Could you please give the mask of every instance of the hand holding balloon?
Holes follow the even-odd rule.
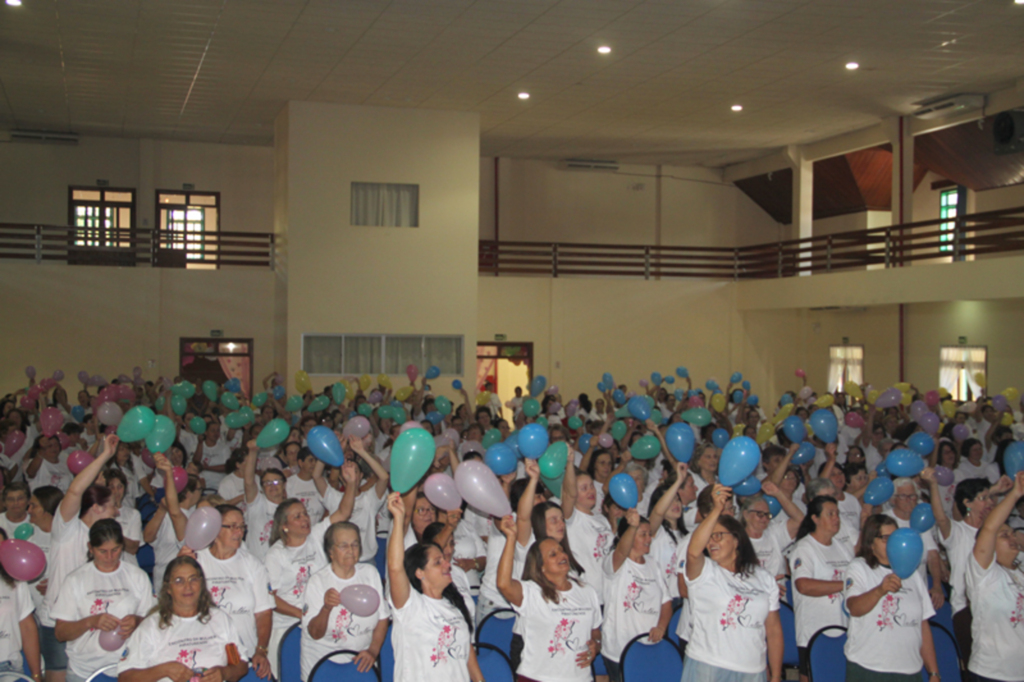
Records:
[[[902,587],[902,581],[894,572],[885,577],[879,587],[882,590],[883,594],[898,592]]]

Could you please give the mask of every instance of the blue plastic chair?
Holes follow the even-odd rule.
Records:
[[[780,602],[779,614],[784,638],[784,648],[783,665],[786,667],[795,668],[799,668],[799,653],[796,639],[795,622],[795,614],[793,609],[788,603]]]
[[[151,582],[153,579],[153,567],[156,566],[156,554],[153,553],[153,547],[150,545],[142,545],[135,554],[135,561],[139,562],[139,566],[149,577]]]
[[[344,654],[356,655],[360,652],[349,650],[337,650],[327,654],[318,661],[310,672],[307,682],[381,682],[381,674],[376,664],[368,671],[364,673],[359,671],[355,663],[337,663],[329,659],[336,655]]]
[[[86,682],[116,682],[117,678],[117,664],[115,663],[94,672],[88,677]]]
[[[950,630],[932,621],[931,626],[932,634],[939,672],[943,682],[961,682],[963,678],[963,663],[957,642]],[[929,682],[928,670],[922,669],[922,676],[925,682]]]
[[[496,647],[503,652],[511,650],[512,632],[515,621],[513,609],[503,608],[494,611],[487,615],[481,622],[475,633],[476,644],[486,643]],[[497,617],[499,616],[510,616],[508,617]]]
[[[252,667],[250,667],[247,673],[238,682],[268,682],[257,675],[256,670]]]
[[[649,644],[644,641],[647,637],[646,633],[637,636],[630,640],[625,647],[620,658],[623,682],[643,682],[647,680],[678,680],[682,677],[683,659],[677,644],[666,638],[655,644]]]
[[[934,625],[938,625],[950,632],[954,632],[953,620],[952,618],[953,614],[951,605],[947,598],[941,608],[937,609],[935,614],[929,621]]]
[[[682,606],[680,605],[674,609],[672,616],[671,616],[666,637],[670,639],[678,646],[680,645],[679,636],[677,632]]]
[[[489,682],[514,682],[514,674],[511,667],[511,662],[504,652],[490,644],[482,643],[477,645],[477,660],[484,678]]]
[[[393,682],[394,668],[395,662],[392,642],[393,620],[389,625],[384,642],[381,648],[378,658],[382,682]]]
[[[386,565],[387,543],[387,538],[381,539],[378,535],[378,546],[375,558],[375,564],[381,578],[382,583],[386,583]]]
[[[785,597],[785,602],[792,607],[794,603],[792,591],[792,581],[789,577],[785,581],[785,586],[786,590]]]
[[[810,664],[809,682],[845,682],[846,664],[844,649],[847,637],[846,633],[847,629],[839,626],[829,626],[818,631],[812,636],[808,644]],[[824,633],[834,634],[842,633],[838,636],[830,636]]]
[[[300,623],[296,623],[287,630],[280,644],[278,673],[280,677],[278,682],[301,682],[301,634]]]

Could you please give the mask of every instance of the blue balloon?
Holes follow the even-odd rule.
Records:
[[[607,390],[605,385],[602,381],[597,384],[597,390],[599,393],[603,393]]]
[[[892,475],[898,477],[912,477],[917,475],[924,469],[925,465],[923,458],[919,455],[906,449],[901,448],[890,452],[885,461],[885,469]]]
[[[744,497],[754,495],[761,491],[761,482],[755,475],[750,475],[739,484],[733,487],[733,492],[735,495]]]
[[[1009,477],[1014,478],[1018,472],[1024,470],[1024,442],[1020,441],[1014,441],[1008,445],[1004,452],[1004,469]]]
[[[934,439],[928,434],[924,432],[918,432],[911,435],[907,442],[908,447],[914,452],[923,457],[929,456],[934,449],[935,445]]]
[[[391,401],[390,405],[395,408],[405,409],[402,403],[402,402],[396,399]]]
[[[884,460],[876,466],[876,473],[879,477],[883,477],[892,478],[886,467],[885,461]]]
[[[592,439],[592,435],[588,433],[583,435],[579,437],[577,444],[578,448],[577,448],[580,452],[584,453],[588,451]]]
[[[919,503],[912,512],[910,518],[910,527],[920,533],[929,532],[935,523],[935,517],[930,503]]]
[[[425,378],[429,380],[439,377],[441,373],[440,368],[432,365],[427,369],[425,374]]]
[[[734,372],[730,378],[730,383],[737,383],[741,382],[742,378],[742,374],[739,372]]]
[[[225,389],[231,392],[236,393],[241,392],[241,384],[240,380],[236,377],[228,380],[224,385]]]
[[[916,571],[921,561],[924,549],[922,539],[919,532],[911,528],[900,528],[890,535],[886,545],[886,553],[893,571],[902,581],[910,578]]]
[[[612,398],[617,406],[621,406],[625,404],[627,399],[624,392],[620,389],[616,389],[612,394]]]
[[[515,453],[509,446],[502,442],[491,445],[487,450],[484,457],[485,464],[498,476],[505,475],[516,471],[517,465],[517,458]]]
[[[676,368],[676,373],[679,378],[686,378],[689,376],[687,368],[684,366],[680,366]]]
[[[894,487],[891,479],[884,477],[878,477],[869,484],[864,495],[864,502],[873,506],[878,506],[883,504],[891,498],[894,492]]]
[[[757,406],[759,402],[758,396],[753,394],[748,396],[747,401],[748,406]]]
[[[731,396],[732,402],[738,404],[742,402],[743,398],[743,391],[739,390],[734,390]]]
[[[276,400],[283,400],[286,394],[285,387],[278,385],[273,388],[273,395]]]
[[[671,385],[675,383],[675,377],[671,375],[666,375],[663,377],[663,381],[667,384]]]
[[[636,508],[639,496],[635,480],[629,474],[621,473],[613,477],[609,482],[609,492],[614,502],[624,509],[631,509]]]
[[[749,391],[751,388],[751,384],[749,380],[744,380],[741,385],[743,389]]]
[[[705,388],[710,391],[714,391],[720,388],[715,380],[710,379],[705,382]]]
[[[71,415],[76,421],[81,422],[84,420],[85,413],[84,408],[80,405],[76,405],[71,408]]]
[[[730,440],[723,449],[720,459],[718,472],[720,482],[726,486],[733,486],[742,482],[756,470],[761,458],[761,452],[756,442],[750,438],[743,435]]]
[[[803,422],[797,416],[788,416],[782,423],[783,434],[793,443],[800,443],[804,441],[806,437],[806,429]]]
[[[546,386],[546,378],[542,375],[538,375],[531,381],[530,388],[530,394],[535,397],[543,392]]]
[[[460,390],[464,387],[461,381],[462,380],[456,379],[452,381],[452,388],[456,390]]]
[[[816,449],[813,443],[804,440],[800,445],[794,454],[790,462],[795,465],[801,465],[813,461],[816,454]]]
[[[698,389],[689,389],[688,392],[688,397],[692,397],[697,396],[701,394],[701,391]]]
[[[651,412],[650,406],[643,396],[634,396],[628,400],[627,406],[629,413],[632,417],[641,421],[645,421],[650,418]]]
[[[779,501],[770,495],[764,495],[764,501],[768,503],[768,511],[770,511],[773,519],[778,516],[780,511],[782,511],[782,504],[779,503]]]
[[[832,443],[836,442],[838,431],[838,422],[834,412],[830,409],[818,409],[812,413],[808,421],[816,437],[825,443]]]
[[[547,430],[541,425],[535,423],[533,424],[528,424],[519,431],[518,441],[519,451],[524,457],[532,459],[538,459],[544,453],[547,448],[549,443]]]
[[[434,411],[429,412],[425,415],[425,419],[431,423],[431,424],[436,425],[443,421],[444,416],[438,411],[434,410]]]
[[[788,393],[782,395],[779,401],[780,407],[789,404],[793,404],[793,397]]]
[[[651,377],[651,382],[656,386],[661,384],[662,380],[662,375],[658,372],[652,372]]]
[[[602,377],[602,383],[608,386],[614,386],[614,382],[613,377],[611,373],[605,372]]]
[[[712,441],[716,448],[724,448],[730,439],[730,435],[728,431],[722,428],[717,428],[712,434]]]
[[[337,436],[331,429],[325,426],[314,426],[307,435],[307,445],[315,456],[329,466],[340,466],[345,462],[344,453]]]
[[[674,396],[677,402],[681,402],[686,396],[686,392],[682,389],[676,389],[674,392]]]
[[[521,457],[518,444],[519,431],[514,431],[502,442],[513,450],[517,457]]]
[[[689,462],[692,456],[695,445],[695,438],[692,428],[688,423],[682,422],[676,422],[668,427],[665,434],[665,438],[668,449],[671,455],[678,461],[684,463]]]

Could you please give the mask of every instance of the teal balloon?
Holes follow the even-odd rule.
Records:
[[[380,420],[389,419],[393,419],[393,408],[389,405],[381,405],[377,410],[377,415]]]
[[[26,522],[21,524],[16,527],[13,534],[15,539],[20,540],[27,540],[33,536],[34,532],[34,526],[30,523]]]
[[[491,428],[484,434],[481,445],[485,448],[489,448],[493,445],[500,442],[502,438],[501,433],[497,428]]]
[[[168,417],[164,415],[156,415],[153,429],[145,438],[146,447],[153,453],[161,453],[166,451],[174,442],[176,433],[174,422]],[[179,398],[184,402],[184,398],[180,396],[173,396]]]
[[[628,406],[623,406],[616,410],[614,416],[618,419],[626,419],[631,418],[631,415]]]
[[[564,474],[555,479],[551,479],[541,476],[540,479],[542,483],[554,497],[561,497],[561,491],[564,479]]]
[[[711,422],[712,418],[710,412],[707,408],[698,407],[696,408],[692,408],[682,413],[681,418],[686,422],[702,428]]]
[[[288,398],[285,404],[285,411],[292,412],[296,412],[302,409],[303,401],[302,396],[294,395]]]
[[[189,427],[192,432],[197,435],[204,435],[207,429],[207,423],[202,417],[196,416],[189,421]]]
[[[237,398],[233,393],[226,392],[221,395],[220,403],[229,410],[239,410],[240,404]]]
[[[373,408],[369,403],[365,402],[360,404],[357,410],[358,414],[368,418],[372,416]]]
[[[610,432],[612,436],[616,441],[620,441],[625,435],[627,431],[627,427],[625,423],[621,421],[615,421],[610,428]]]
[[[536,423],[541,425],[545,428],[549,427],[549,422],[546,416],[542,416],[542,417],[537,418]]]
[[[408,420],[408,416],[406,412],[403,408],[397,407],[392,406],[392,417],[395,423],[399,425],[406,423]]]
[[[886,553],[893,572],[902,580],[908,579],[915,573],[922,559],[924,548],[920,533],[912,528],[900,528],[893,532],[889,537],[886,544]]]
[[[186,412],[187,406],[187,402],[186,398],[179,394],[176,394],[171,396],[171,406],[172,410],[177,416],[181,416]]]
[[[162,412],[166,403],[166,400],[164,396],[159,396],[155,402],[155,410],[158,412]]]
[[[252,405],[257,408],[262,408],[266,403],[268,399],[268,394],[265,392],[261,392],[254,395],[252,401]]]
[[[434,460],[436,446],[433,436],[424,429],[417,428],[408,430],[400,434],[392,445],[390,461],[390,478],[393,490],[402,494],[412,489],[429,470]]]
[[[650,419],[656,426],[662,424],[664,418],[660,410],[656,409],[652,409]]]
[[[330,399],[325,395],[320,395],[313,399],[308,407],[309,412],[319,412],[325,410],[330,404]]]
[[[577,430],[582,428],[583,424],[582,420],[578,417],[574,415],[568,419],[568,427],[572,430]]]
[[[760,448],[752,438],[740,436],[729,441],[723,449],[719,462],[719,479],[722,484],[729,487],[737,485],[742,482],[755,471],[760,461],[761,455]]]
[[[563,441],[558,441],[549,445],[539,460],[538,463],[541,475],[550,479],[555,479],[564,474],[568,460],[568,449],[567,444]]]
[[[205,380],[202,385],[203,394],[211,401],[216,402],[218,397],[218,386],[213,380]]]
[[[347,389],[344,383],[338,382],[333,384],[331,388],[332,398],[335,404],[339,405],[345,400]]]
[[[633,458],[639,460],[645,460],[652,459],[657,456],[660,451],[660,441],[653,435],[648,434],[635,441],[631,447],[630,452]]]
[[[239,411],[246,419],[245,423],[248,424],[253,422],[255,417],[254,413],[251,408],[247,406],[243,406]]]
[[[281,418],[275,418],[268,423],[260,432],[256,440],[258,448],[266,449],[274,447],[284,442],[288,437],[290,430],[290,426],[287,421]]]
[[[124,415],[117,428],[117,435],[122,441],[130,443],[142,440],[153,430],[155,423],[155,415],[149,407],[143,406],[137,406],[128,410]]]
[[[540,412],[540,403],[533,398],[526,398],[522,404],[522,411],[526,417],[536,417]]]
[[[437,396],[434,401],[435,406],[438,412],[445,416],[451,414],[452,409],[452,405],[449,399],[444,396]]]
[[[190,399],[195,395],[196,389],[195,385],[188,381],[182,381],[172,386],[172,393],[180,396],[186,399]]]
[[[247,423],[245,417],[242,413],[235,411],[225,416],[225,424],[230,429],[237,429],[242,427]]]

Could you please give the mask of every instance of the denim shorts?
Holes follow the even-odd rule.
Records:
[[[65,643],[57,640],[55,636],[55,628],[39,625],[40,652],[44,662],[46,670],[51,671],[63,671],[67,669],[68,663],[65,647]]]

